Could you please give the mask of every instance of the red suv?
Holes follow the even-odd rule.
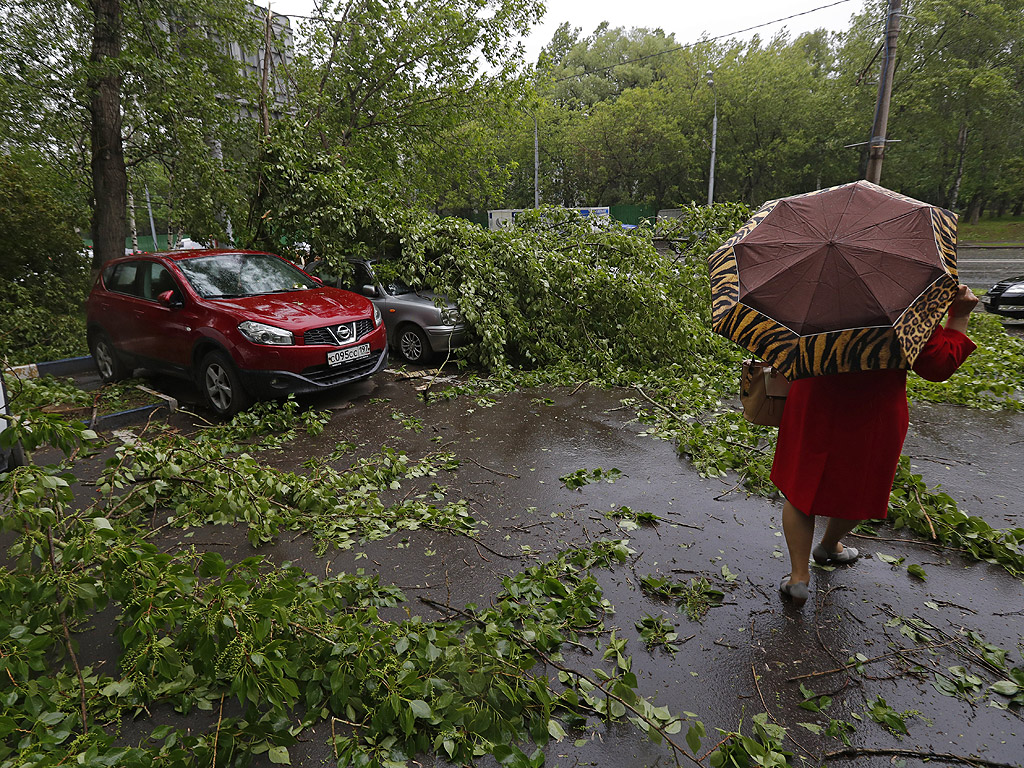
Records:
[[[350,292],[328,287],[278,255],[236,250],[191,250],[127,256],[110,261],[99,275],[87,301],[88,344],[103,381],[119,380],[139,366],[187,376],[196,381],[208,404],[219,416],[230,416],[249,405],[254,398],[264,399],[325,389],[368,377],[382,368],[387,360],[386,334],[379,312],[368,299]]]

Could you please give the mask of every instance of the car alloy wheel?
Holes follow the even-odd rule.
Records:
[[[251,400],[249,395],[243,387],[234,366],[223,353],[214,351],[208,354],[203,360],[200,371],[200,385],[208,405],[220,416],[231,417],[248,406]]]
[[[401,355],[406,361],[413,363],[423,363],[429,359],[431,352],[427,340],[422,331],[411,325],[407,325],[400,331],[398,347]]]
[[[100,334],[95,337],[92,347],[92,354],[102,381],[107,382],[115,382],[125,378],[126,372],[109,338],[104,334]]]

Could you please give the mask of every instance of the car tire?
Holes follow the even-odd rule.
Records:
[[[252,402],[251,396],[244,388],[233,362],[221,351],[212,351],[203,358],[199,368],[197,382],[208,407],[221,418],[229,418],[248,407]]]
[[[108,335],[102,332],[94,334],[91,345],[91,353],[102,381],[108,383],[120,381],[127,377],[130,372],[123,362]]]
[[[409,363],[418,364],[427,363],[431,358],[433,353],[426,336],[422,330],[414,325],[408,324],[399,328],[396,346],[401,357]]]

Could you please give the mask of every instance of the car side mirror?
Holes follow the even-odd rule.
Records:
[[[365,296],[370,297],[377,297],[378,293],[377,288],[373,285],[363,285],[361,289],[361,293]]]
[[[168,290],[158,294],[157,299],[160,304],[168,308],[179,308],[184,306],[184,303],[182,299],[175,290]]]

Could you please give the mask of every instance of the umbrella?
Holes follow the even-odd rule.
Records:
[[[767,202],[710,257],[713,329],[765,360],[790,379],[854,371],[911,367],[956,293],[958,285],[956,263],[956,214],[863,181]]]

